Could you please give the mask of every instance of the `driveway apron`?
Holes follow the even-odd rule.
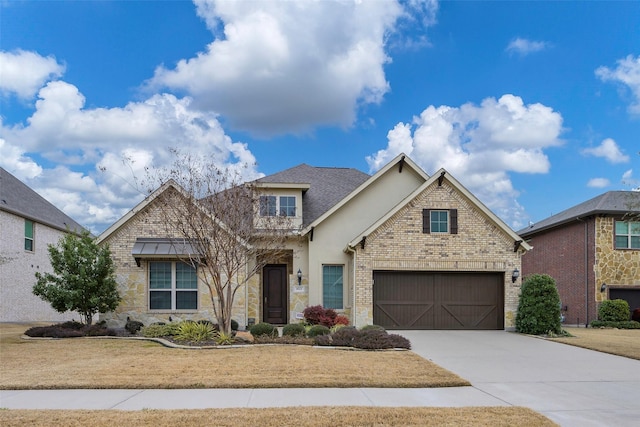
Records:
[[[510,405],[529,407],[563,426],[618,426],[635,425],[640,419],[640,405],[637,398],[637,392],[640,388],[640,361],[580,348],[534,337],[501,331],[395,331],[411,340],[414,352],[470,381],[473,387]]]

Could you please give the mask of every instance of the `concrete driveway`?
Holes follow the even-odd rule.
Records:
[[[640,361],[593,351],[536,338],[502,331],[397,331],[411,340],[414,351],[424,357],[470,381],[473,387],[510,405],[529,407],[563,426],[625,426],[636,425],[640,419],[640,404],[638,398],[640,387]]]

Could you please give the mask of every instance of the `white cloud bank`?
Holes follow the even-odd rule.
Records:
[[[594,188],[604,188],[609,187],[610,183],[609,179],[605,178],[593,178],[588,181],[587,186],[587,187]]]
[[[616,142],[612,138],[608,138],[603,140],[599,146],[582,150],[583,154],[602,158],[606,159],[610,163],[614,164],[621,163],[625,163],[630,161],[630,157],[622,152]]]
[[[60,80],[49,82],[39,90],[33,114],[27,118],[26,124],[0,127],[0,165],[23,181],[81,224],[96,232],[101,231],[140,201],[146,189],[137,181],[145,177],[144,168],[148,166],[167,166],[175,159],[169,153],[169,148],[185,148],[195,156],[213,158],[220,167],[229,167],[241,170],[245,179],[254,179],[260,176],[255,167],[255,158],[245,144],[232,141],[222,128],[216,114],[193,108],[191,98],[179,98],[170,94],[156,94],[141,102],[132,102],[121,108],[85,108],[85,98],[76,86]],[[22,58],[10,56],[3,59],[20,63]],[[46,168],[37,162],[58,164],[53,168]],[[73,168],[91,171],[87,174],[76,172]],[[27,52],[28,58],[38,54]],[[4,64],[10,68],[16,64]]]
[[[377,170],[401,152],[406,153],[430,174],[443,167],[451,173],[501,218],[517,230],[526,224],[523,208],[517,203],[518,191],[513,188],[509,173],[548,173],[551,164],[542,149],[561,145],[562,116],[549,107],[537,103],[525,105],[520,97],[508,94],[499,99],[487,98],[478,106],[470,103],[457,107],[429,105],[411,124],[399,123],[388,134],[388,147],[366,158],[372,172]]]
[[[65,66],[58,63],[53,56],[45,57],[29,51],[18,50],[13,52],[0,51],[0,91],[4,95],[14,94],[18,97],[24,100],[31,99],[47,80],[60,77],[65,72]]]
[[[595,72],[598,77],[604,81],[611,81],[621,83],[627,87],[631,92],[634,99],[629,106],[629,113],[640,115],[640,56],[634,57],[633,55],[630,55],[617,61],[617,66],[614,70],[604,66],[598,68]]]
[[[324,125],[349,126],[354,122],[358,105],[379,103],[390,87],[382,67],[391,60],[385,52],[385,42],[401,20],[419,21],[423,27],[435,23],[436,1],[414,1],[401,4],[395,1],[309,1],[235,2],[220,0],[195,0],[197,11],[216,39],[194,58],[180,60],[174,68],[158,67],[153,78],[146,82],[151,89],[166,87],[185,91],[192,97],[197,108],[215,111],[227,118],[231,125],[259,135],[302,132]]]

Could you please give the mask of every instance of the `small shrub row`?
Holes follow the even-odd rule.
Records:
[[[152,338],[167,337],[171,337],[177,335],[179,331],[179,327],[180,323],[171,323],[167,324],[161,323],[155,323],[144,327],[140,330],[140,334],[145,337]]]
[[[332,334],[319,336],[315,338],[315,345],[352,347],[362,349],[372,350],[398,348],[411,349],[411,344],[409,340],[402,336],[397,334],[390,334],[381,327],[373,328],[363,328],[359,330],[354,327],[344,327]]]
[[[108,328],[101,324],[85,325],[78,322],[65,322],[65,323],[46,326],[41,326],[29,328],[24,334],[31,337],[67,338],[90,336],[116,336],[116,331]]]
[[[623,321],[611,321],[595,320],[590,323],[591,328],[607,328],[630,329],[640,329],[640,322],[631,320]]]
[[[178,341],[181,341],[195,343],[199,343],[212,340],[217,335],[212,323],[188,321],[179,322],[178,331],[174,338]]]

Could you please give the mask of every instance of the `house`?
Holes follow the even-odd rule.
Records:
[[[286,254],[268,264],[236,294],[232,317],[242,326],[261,321],[277,324],[298,323],[305,307],[319,304],[345,314],[354,325],[378,324],[390,329],[504,329],[514,327],[519,294],[521,257],[531,247],[444,169],[430,177],[407,156],[399,155],[371,177],[354,169],[315,167],[303,164],[255,181],[261,195],[257,216],[288,216],[296,227],[286,246]],[[189,250],[172,248],[161,228],[154,201],[159,192],[167,191],[175,184],[164,185],[101,234],[97,241],[109,245],[114,256],[122,300],[118,310],[100,316],[112,324],[124,322],[127,317],[148,323],[167,320],[213,318],[206,289],[192,282],[190,307],[177,310],[174,300],[181,291],[173,282],[167,285],[167,309],[151,308],[155,286],[150,286],[152,271],[162,261],[168,272],[177,270],[176,253]],[[169,297],[169,287],[175,296]]]
[[[36,281],[35,273],[53,272],[49,259],[48,244],[56,244],[64,234],[70,232],[80,233],[84,228],[3,168],[0,168],[0,322],[60,321],[78,319],[77,313],[59,313],[51,308],[50,304],[32,294],[32,289]]]
[[[519,231],[520,235],[534,248],[523,257],[522,270],[524,275],[536,273],[548,274],[556,280],[566,322],[572,324],[587,324],[597,318],[598,304],[606,299],[626,299],[632,309],[640,306],[640,192],[628,191],[610,191],[572,207]]]

